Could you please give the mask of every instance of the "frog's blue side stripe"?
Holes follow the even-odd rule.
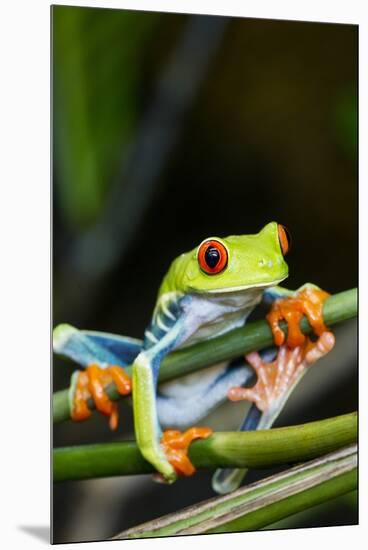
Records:
[[[150,324],[145,331],[144,338],[143,349],[148,349],[152,347],[162,340],[167,333],[173,328],[179,317],[181,312],[180,307],[183,298],[178,298],[174,297],[171,301],[161,302]]]
[[[176,348],[177,344],[180,343],[180,339],[182,335],[182,328],[184,324],[184,319],[179,319],[174,322],[170,331],[166,332],[161,338],[157,344],[143,350],[150,362],[150,367],[152,370],[154,378],[154,383],[156,389],[157,387],[158,375],[162,359],[172,350]]]
[[[64,356],[85,367],[92,363],[97,363],[103,367],[107,365],[117,365],[123,367],[132,363],[143,347],[140,340],[102,332],[81,330],[66,324],[56,326],[53,336],[53,343],[54,351],[58,354]]]

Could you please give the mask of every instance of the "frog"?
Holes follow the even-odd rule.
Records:
[[[309,367],[334,347],[334,337],[324,323],[323,304],[330,294],[310,282],[294,291],[280,285],[290,274],[285,258],[291,246],[290,234],[285,226],[273,221],[266,224],[258,233],[223,237],[212,236],[205,239],[188,252],[181,254],[173,261],[161,283],[153,313],[142,340],[96,331],[81,330],[67,324],[58,325],[53,332],[54,352],[72,359],[85,369],[73,372],[69,392],[71,418],[76,421],[86,420],[92,414],[87,401],[92,398],[98,411],[108,417],[111,429],[116,429],[118,422],[118,404],[108,398],[106,385],[115,382],[119,394],[132,396],[135,437],[142,455],[154,468],[158,480],[171,484],[180,476],[192,476],[196,470],[189,457],[189,447],[193,440],[211,437],[212,429],[206,426],[200,427],[193,425],[227,399],[234,401],[244,400],[250,404],[239,430],[270,429],[282,410],[289,396]],[[171,352],[224,334],[245,324],[253,310],[263,302],[271,307],[266,317],[273,335],[274,347],[263,352],[254,351],[239,359],[219,364],[159,386],[158,377],[163,359]],[[213,477],[213,490],[222,494],[235,490],[244,478],[246,469],[226,469],[217,470]],[[314,341],[302,332],[299,323],[305,314],[315,335]],[[127,365],[132,365],[132,377],[125,372]],[[280,324],[281,320],[287,322],[287,334]],[[255,373],[257,382],[248,387]]]

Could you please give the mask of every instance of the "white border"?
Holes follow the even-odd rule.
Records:
[[[1,224],[1,311],[0,315],[2,347],[1,364],[2,373],[0,406],[2,411],[1,447],[2,477],[0,500],[2,504],[0,543],[5,548],[38,548],[46,545],[21,530],[18,526],[46,526],[49,522],[49,292],[50,235],[49,229],[49,2],[41,0],[31,2],[21,0],[2,4],[0,26],[1,84],[0,88],[1,180],[0,220]],[[239,548],[269,549],[276,545],[305,548],[318,547],[334,548],[359,547],[358,537],[367,539],[367,467],[367,403],[366,397],[368,360],[367,353],[363,347],[367,332],[367,240],[368,232],[367,199],[367,120],[368,77],[367,66],[368,19],[364,13],[365,1],[338,1],[326,0],[292,1],[176,0],[94,1],[64,2],[73,5],[219,14],[253,17],[353,23],[360,25],[360,298],[360,365],[360,426],[362,436],[360,440],[361,523],[360,527],[348,527],[181,538],[175,538],[177,550],[194,544],[203,548],[213,548],[227,543]],[[126,548],[169,548],[174,539],[155,540],[95,543],[93,547],[112,549],[122,545]],[[66,547],[84,549],[83,543]]]

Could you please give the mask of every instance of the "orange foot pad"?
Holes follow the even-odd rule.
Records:
[[[257,352],[249,353],[245,358],[254,369],[257,375],[257,382],[252,388],[234,387],[228,391],[228,398],[233,401],[248,400],[254,403],[260,411],[265,412],[292,389],[306,369],[319,359],[332,350],[335,342],[334,335],[330,332],[324,332],[320,337],[317,342],[311,342],[307,337],[303,346],[298,346],[292,350],[286,346],[281,346],[275,361],[268,363],[264,363]]]
[[[118,423],[118,405],[110,399],[105,391],[105,387],[114,381],[120,395],[127,395],[131,393],[131,380],[122,367],[116,366],[111,366],[102,368],[95,364],[90,364],[85,371],[79,372],[76,386],[71,416],[73,420],[79,421],[87,419],[91,416],[91,411],[88,407],[87,403],[88,399],[92,398],[98,411],[109,417],[109,425],[112,430],[116,430]]]
[[[209,437],[212,433],[212,429],[205,427],[193,427],[182,433],[182,432],[175,430],[167,430],[164,432],[161,440],[167,459],[174,468],[178,475],[190,476],[194,474],[196,470],[187,455],[189,446],[192,441],[196,439]]]
[[[273,333],[274,341],[277,346],[281,346],[285,341],[285,334],[279,325],[279,321],[284,320],[288,323],[288,334],[286,343],[289,348],[293,348],[305,344],[306,338],[300,328],[300,321],[305,314],[314,331],[318,336],[327,331],[323,318],[323,313],[322,313],[324,301],[329,297],[328,293],[320,289],[312,287],[306,287],[294,297],[282,298],[278,299],[273,303],[270,311],[266,317]]]

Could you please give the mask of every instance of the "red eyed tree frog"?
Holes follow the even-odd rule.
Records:
[[[322,313],[323,303],[329,294],[309,283],[294,292],[278,286],[288,275],[288,267],[284,259],[290,244],[286,228],[272,221],[257,234],[205,239],[194,249],[177,257],[170,267],[161,285],[151,322],[144,334],[143,345],[139,340],[98,332],[77,330],[69,325],[59,325],[54,332],[54,348],[56,352],[68,357],[85,367],[85,371],[77,371],[73,374],[70,389],[71,417],[76,420],[82,420],[92,415],[86,401],[92,397],[98,410],[110,418],[110,428],[117,427],[117,404],[110,401],[104,389],[111,381],[115,382],[120,393],[124,395],[132,391],[136,439],[143,456],[153,465],[162,479],[170,483],[180,475],[191,475],[195,470],[186,452],[192,439],[209,437],[212,431],[208,428],[191,428],[183,433],[171,428],[163,433],[161,427],[180,428],[193,424],[226,398],[233,400],[245,399],[253,403],[240,429],[245,430],[270,428],[277,417],[291,392],[310,364],[332,349],[335,339],[325,326]],[[205,339],[209,339],[243,325],[251,312],[262,299],[270,300],[271,308],[267,318],[273,333],[275,344],[279,349],[276,359],[270,362],[270,355],[248,354],[242,363],[221,364],[164,385],[156,389],[161,360],[171,351]],[[244,470],[220,470],[215,473],[213,485],[218,492],[223,493],[236,489],[244,475]],[[319,339],[313,342],[302,334],[298,324],[305,314]],[[257,383],[251,388],[244,388],[252,376],[250,366],[257,372]],[[279,325],[280,320],[285,320],[289,326],[287,340]],[[132,363],[132,380],[124,370],[124,366]]]

